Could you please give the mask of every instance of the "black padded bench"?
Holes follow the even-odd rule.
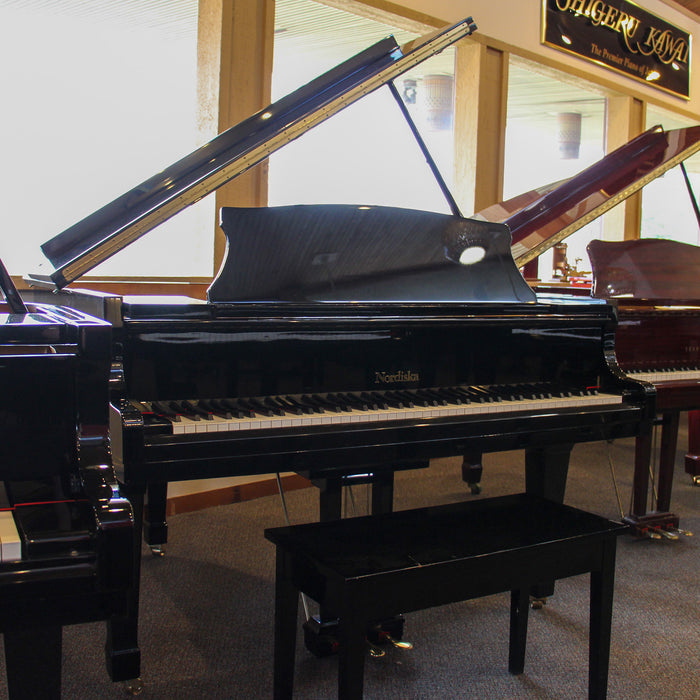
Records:
[[[537,584],[546,585],[561,578],[590,572],[589,698],[606,698],[617,535],[626,531],[626,526],[583,511],[533,496],[523,494],[378,515],[268,529],[264,535],[277,546],[275,619],[274,698],[292,698],[297,628],[298,592],[304,593],[338,617],[339,661],[338,698],[362,698],[367,629],[375,622],[412,611],[511,590],[509,669],[513,674],[523,673],[530,589]]]

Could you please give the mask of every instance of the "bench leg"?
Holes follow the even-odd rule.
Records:
[[[603,544],[601,570],[591,572],[590,599],[589,675],[589,700],[605,700],[607,693],[613,600],[616,550],[616,541],[613,537]]]
[[[291,700],[293,694],[298,604],[298,591],[291,581],[291,556],[278,547],[276,562],[275,601],[274,658],[274,678],[273,695],[276,700]]]
[[[349,606],[340,617],[340,639],[338,677],[338,700],[361,700],[363,692],[364,661],[367,648],[366,637],[368,622],[357,614],[357,609]]]
[[[516,675],[523,673],[525,655],[528,619],[530,590],[529,586],[520,589],[511,591],[510,626],[509,659],[509,672]]]

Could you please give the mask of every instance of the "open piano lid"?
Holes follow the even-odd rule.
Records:
[[[57,288],[63,288],[161,223],[271,155],[275,151],[349,105],[476,30],[471,17],[459,23],[401,46],[391,36],[382,40],[254,115],[225,131],[211,141],[43,244],[42,250],[56,270],[50,277]]]
[[[521,267],[633,194],[671,168],[681,163],[700,149],[700,126],[665,131],[656,125],[571,178],[523,194],[480,211],[475,218],[504,223],[509,226],[512,236],[512,253],[517,265]]]

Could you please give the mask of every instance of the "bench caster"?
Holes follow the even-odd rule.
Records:
[[[124,686],[125,690],[128,695],[135,696],[140,695],[144,687],[141,678],[135,678],[124,682]]]

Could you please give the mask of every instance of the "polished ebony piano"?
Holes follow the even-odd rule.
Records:
[[[575,443],[638,435],[649,430],[654,413],[654,388],[625,376],[614,359],[615,309],[603,300],[536,296],[512,261],[510,232],[506,226],[464,218],[434,166],[451,214],[358,204],[223,209],[220,222],[227,239],[226,258],[204,301],[192,299],[122,298],[109,300],[114,329],[114,387],[111,406],[112,449],[120,480],[141,525],[145,492],[149,492],[149,542],[159,544],[165,540],[164,489],[168,481],[286,472],[303,473],[320,487],[321,519],[339,516],[341,486],[357,476],[371,483],[374,512],[391,509],[394,470],[427,467],[431,458],[461,454],[473,466],[484,452],[525,449],[526,489],[561,502],[564,497],[569,456]],[[61,290],[108,256],[362,95],[386,85],[410,126],[414,127],[392,82],[396,75],[475,30],[470,19],[401,48],[389,37],[217,137],[208,144],[46,243],[42,248],[55,269],[48,281]],[[77,306],[82,293],[73,290],[67,302]],[[435,166],[420,136],[414,131],[427,159]],[[161,507],[151,498],[159,491]]]
[[[0,570],[0,630],[3,634],[9,696],[13,700],[61,697],[61,641],[63,625],[107,620],[107,666],[113,680],[125,681],[139,677],[139,653],[135,638],[125,633],[130,614],[134,553],[134,524],[131,506],[121,493],[111,463],[108,438],[108,384],[112,353],[110,324],[70,308],[24,303],[0,262],[0,287],[5,301],[0,301]]]

